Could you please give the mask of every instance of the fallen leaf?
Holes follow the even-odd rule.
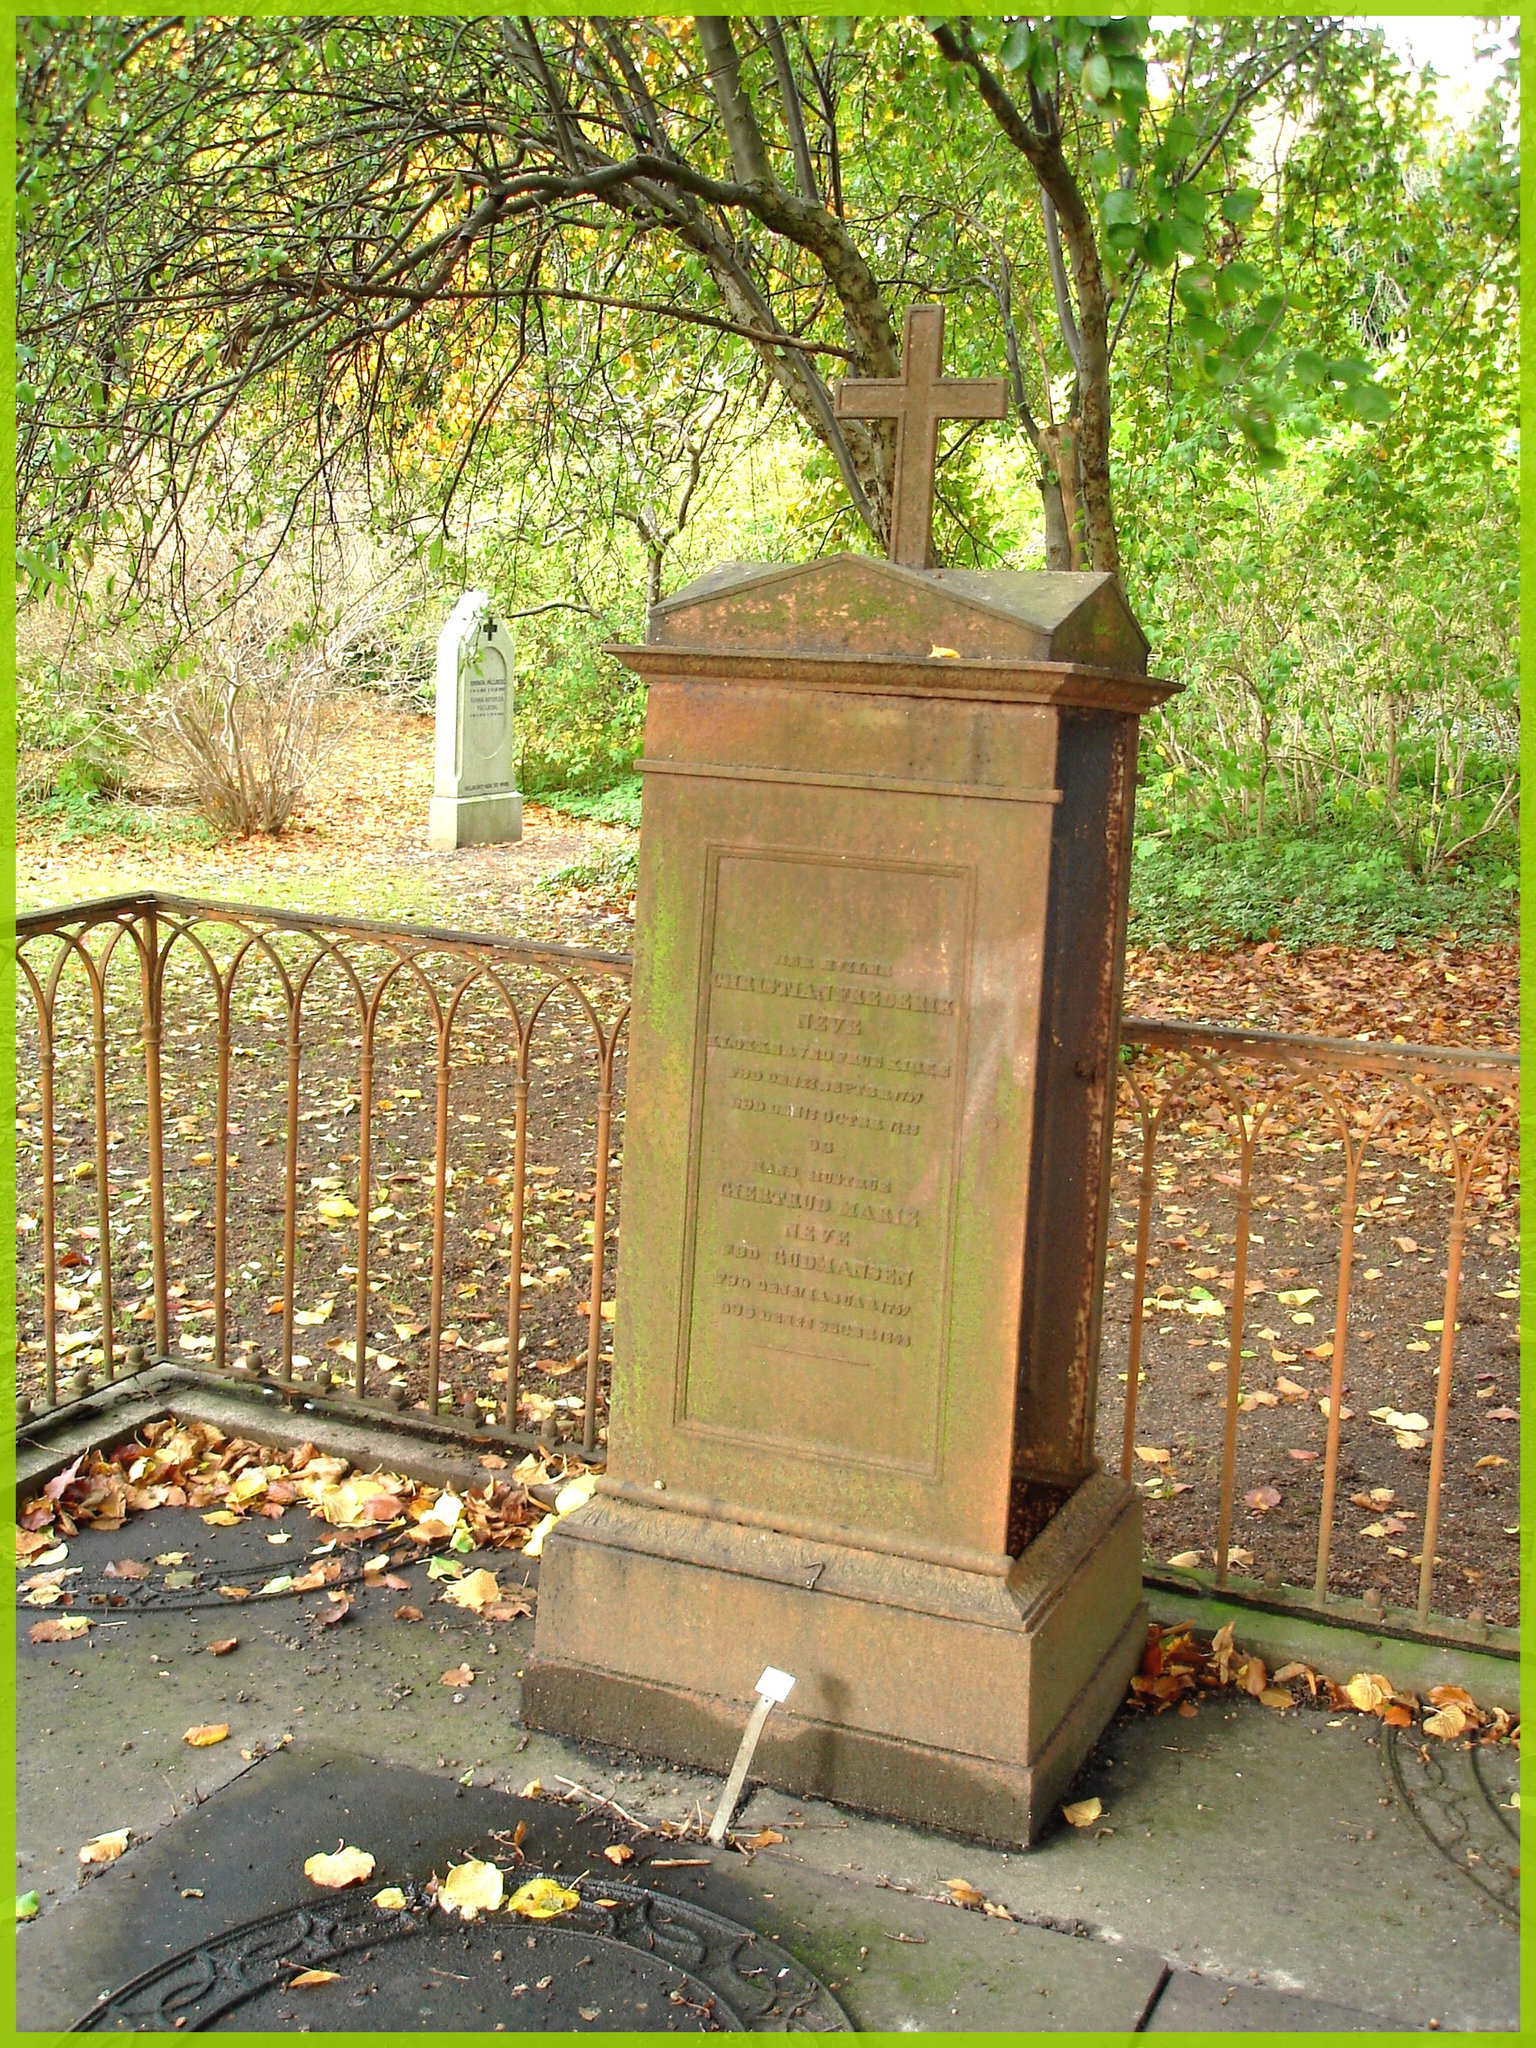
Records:
[[[544,1789],[540,1780],[535,1779],[526,1783],[522,1789],[521,1796],[525,1798],[537,1798],[542,1796]]]
[[[514,1892],[508,1902],[508,1910],[520,1916],[532,1919],[549,1919],[569,1911],[580,1903],[580,1896],[576,1891],[567,1889],[551,1878],[539,1877],[527,1881]]]
[[[1456,1707],[1474,1717],[1477,1713],[1476,1703],[1466,1690],[1453,1684],[1441,1684],[1430,1688],[1427,1697],[1431,1705],[1437,1708]]]
[[[1472,1469],[1476,1470],[1489,1469],[1506,1465],[1509,1461],[1502,1456],[1488,1455],[1476,1459]]]
[[[220,1509],[203,1515],[201,1519],[210,1526],[223,1527],[233,1527],[241,1525],[242,1517],[226,1509]]]
[[[439,1684],[460,1688],[464,1688],[473,1684],[476,1675],[466,1662],[441,1673]]]
[[[89,1617],[71,1615],[38,1621],[29,1628],[29,1641],[33,1643],[68,1642],[79,1639],[91,1626]]]
[[[1423,1725],[1425,1732],[1443,1740],[1454,1740],[1463,1735],[1469,1726],[1468,1717],[1459,1705],[1448,1704],[1424,1720]]]
[[[954,1903],[962,1907],[978,1909],[984,1906],[986,1902],[984,1894],[967,1880],[960,1878],[952,1878],[943,1882]]]
[[[404,1603],[394,1611],[394,1619],[410,1623],[421,1622],[424,1618],[422,1610],[408,1603]]]
[[[1276,1300],[1287,1307],[1299,1308],[1321,1298],[1320,1290],[1313,1288],[1278,1290]]]
[[[286,1988],[308,1988],[338,1981],[340,1973],[332,1970],[307,1968],[300,1971],[288,1981]]]
[[[374,1905],[384,1910],[404,1910],[408,1903],[405,1893],[399,1887],[387,1887],[373,1898]]]
[[[242,1601],[252,1597],[251,1588],[242,1586],[222,1585],[217,1590],[221,1596],[238,1601]]]
[[[104,1569],[103,1577],[129,1581],[141,1581],[149,1576],[150,1566],[137,1559],[121,1559],[108,1564]]]
[[[1281,1504],[1282,1497],[1276,1488],[1265,1485],[1248,1490],[1244,1496],[1245,1505],[1256,1512],[1266,1513]]]
[[[1485,1411],[1489,1419],[1498,1420],[1504,1422],[1514,1422],[1519,1420],[1518,1411],[1506,1406]]]
[[[602,1851],[603,1857],[611,1863],[619,1865],[633,1860],[634,1851],[626,1844],[609,1844]]]
[[[185,1744],[195,1747],[204,1747],[213,1746],[226,1740],[229,1734],[229,1724],[200,1724],[187,1729],[181,1739]]]
[[[237,1647],[239,1639],[233,1636],[212,1642],[207,1645],[208,1653],[216,1657],[221,1657],[230,1653]]]
[[[1100,1799],[1095,1797],[1065,1805],[1062,1810],[1064,1819],[1075,1828],[1089,1827],[1100,1818],[1104,1810]]]
[[[1176,1554],[1169,1558],[1168,1563],[1172,1566],[1180,1568],[1195,1568],[1201,1563],[1202,1553],[1198,1550],[1187,1550]]]
[[[1378,1674],[1361,1673],[1354,1676],[1342,1689],[1349,1703],[1362,1713],[1381,1714],[1391,1701],[1392,1691],[1391,1682]]]
[[[449,1867],[448,1875],[439,1888],[436,1902],[446,1910],[457,1913],[467,1921],[473,1921],[480,1912],[493,1912],[501,1905],[503,1897],[503,1879],[501,1870],[493,1863],[471,1859],[462,1865]]]
[[[40,1897],[36,1890],[16,1895],[15,1904],[15,1917],[17,1921],[27,1921],[36,1917],[40,1910]]]
[[[1281,1710],[1295,1706],[1295,1702],[1289,1691],[1279,1687],[1269,1686],[1261,1690],[1257,1696],[1261,1704],[1274,1709]]]
[[[1327,1418],[1331,1415],[1330,1397],[1324,1396],[1318,1400],[1319,1411]],[[1349,1410],[1346,1406],[1341,1405],[1339,1412],[1339,1418],[1341,1422],[1354,1419],[1354,1411]]]
[[[1392,1240],[1396,1247],[1405,1255],[1411,1255],[1417,1252],[1419,1248],[1417,1241],[1407,1236],[1399,1236]]]
[[[1137,1445],[1135,1449],[1135,1456],[1144,1463],[1156,1466],[1171,1463],[1171,1454],[1167,1449]]]
[[[313,1611],[321,1626],[334,1626],[344,1622],[352,1611],[352,1602],[349,1595],[332,1593],[327,1594],[328,1604],[324,1607]]]
[[[366,1880],[375,1869],[375,1859],[372,1854],[351,1846],[342,1846],[337,1852],[312,1855],[303,1863],[304,1874],[316,1885],[329,1889],[341,1889]]]
[[[82,1846],[78,1852],[78,1860],[83,1866],[108,1863],[120,1857],[128,1848],[131,1831],[128,1827],[101,1835]]]
[[[478,1613],[501,1599],[501,1590],[494,1572],[480,1568],[448,1587],[442,1597],[446,1601]]]

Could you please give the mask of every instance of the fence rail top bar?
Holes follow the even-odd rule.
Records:
[[[1441,1080],[1464,1080],[1511,1090],[1519,1081],[1519,1054],[1492,1048],[1441,1047],[1361,1039],[1342,1039],[1303,1033],[1284,1033],[1173,1020],[1127,1017],[1122,1020],[1121,1040],[1152,1049],[1176,1051],[1207,1046],[1238,1054],[1245,1052],[1358,1071],[1395,1074],[1431,1071]]]
[[[188,916],[259,921],[270,927],[302,932],[313,929],[370,938],[426,942],[470,950],[509,953],[533,963],[588,966],[627,979],[632,973],[632,955],[556,943],[538,944],[514,936],[235,903],[150,890],[19,913],[15,920],[18,939],[47,933],[66,925],[106,922],[119,915],[165,911]],[[1496,1048],[1448,1047],[1221,1026],[1203,1022],[1126,1016],[1122,1021],[1121,1041],[1152,1049],[1176,1051],[1207,1046],[1226,1051],[1381,1074],[1433,1072],[1440,1078],[1511,1089],[1518,1083],[1519,1054]]]
[[[314,929],[367,938],[395,939],[511,954],[528,961],[592,967],[628,979],[632,965],[631,955],[556,943],[538,944],[509,934],[461,931],[453,928],[346,917],[335,914],[249,905],[155,891],[144,891],[16,914],[15,928],[18,939],[35,936],[78,923],[103,923],[123,913],[167,912],[213,919],[255,920],[267,926],[302,932]]]

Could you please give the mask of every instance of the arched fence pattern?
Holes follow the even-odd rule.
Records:
[[[409,1406],[493,1441],[570,1440],[600,1455],[606,1406],[629,983],[629,956],[488,935],[229,905],[153,892],[18,916],[18,1418],[50,1410],[160,1360],[382,1415]],[[1248,1299],[1256,1163],[1265,1147],[1299,1140],[1337,1165],[1339,1239],[1312,1598],[1329,1604],[1363,1161],[1385,1148],[1438,1173],[1448,1205],[1443,1296],[1416,1609],[1421,1626],[1431,1614],[1456,1352],[1457,1311],[1469,1212],[1510,1201],[1515,1175],[1515,1055],[1127,1018],[1123,1027],[1119,1181],[1134,1190],[1125,1396],[1109,1458],[1136,1477],[1138,1407],[1148,1376],[1147,1316],[1168,1306],[1148,1291],[1159,1172],[1177,1133],[1229,1168],[1212,1176],[1232,1198],[1230,1305],[1207,1293],[1201,1306],[1225,1318],[1224,1411],[1213,1548],[1217,1586],[1231,1574]]]

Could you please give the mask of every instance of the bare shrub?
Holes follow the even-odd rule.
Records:
[[[273,658],[257,632],[221,635],[190,676],[169,690],[161,717],[164,734],[205,816],[220,829],[243,836],[282,833],[322,755],[331,707],[330,676],[323,652],[295,663]]]

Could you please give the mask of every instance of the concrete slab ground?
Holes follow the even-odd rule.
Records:
[[[18,1930],[18,2026],[60,2029],[141,1969],[248,1917],[306,1899],[303,1859],[346,1838],[377,1855],[381,1882],[424,1877],[524,1819],[531,1858],[584,1870],[611,1837],[636,1844],[625,1874],[759,1929],[823,1980],[858,2027],[918,2031],[1125,2031],[1512,2030],[1518,2025],[1517,1817],[1513,1754],[1394,1748],[1378,1723],[1304,1708],[1282,1715],[1247,1700],[1204,1701],[1196,1718],[1118,1716],[1074,1788],[1105,1807],[1094,1829],[1059,1828],[1027,1853],[988,1849],[756,1788],[737,1831],[769,1827],[785,1839],[750,1855],[635,1836],[599,1798],[652,1825],[711,1813],[719,1781],[610,1751],[585,1750],[521,1728],[518,1677],[532,1622],[489,1623],[441,1602],[423,1564],[406,1571],[412,1591],[360,1590],[344,1623],[321,1625],[326,1593],[230,1602],[213,1589],[292,1567],[332,1533],[291,1510],[288,1545],[268,1547],[268,1522],[215,1531],[188,1511],[164,1510],[70,1542],[70,1559],[94,1579],[106,1558],[191,1552],[212,1604],[192,1609],[106,1610],[83,1643],[31,1645],[18,1617],[18,1890],[39,1889],[43,1912]],[[135,1831],[128,1854],[82,1879],[79,1845],[123,1825]],[[545,2025],[525,2002],[479,2020],[430,2011],[419,2027]],[[948,1904],[944,1881],[959,1876],[1018,1917],[1007,1922]],[[210,1749],[182,1743],[188,1726],[228,1721],[230,1739]],[[513,1588],[537,1570],[515,1557],[490,1560]],[[708,1857],[706,1867],[647,1871],[668,1854]],[[365,2005],[325,2024],[374,2027]],[[234,1633],[240,1647],[215,1659],[206,1644]],[[474,1682],[443,1685],[442,1673],[468,1663]],[[418,1623],[393,1618],[404,1602],[424,1612]]]

